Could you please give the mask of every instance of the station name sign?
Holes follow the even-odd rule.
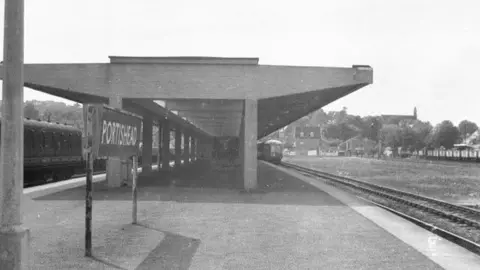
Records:
[[[103,120],[102,126],[101,145],[105,145],[105,144],[109,145],[128,146],[135,146],[138,138],[138,130],[136,126],[134,126],[113,121]]]
[[[113,157],[126,158],[137,154],[139,149],[141,123],[142,119],[140,117],[125,111],[109,107],[102,104],[84,104],[84,111],[85,127],[84,134],[84,146],[83,144],[84,153],[91,152],[94,158],[103,157]]]

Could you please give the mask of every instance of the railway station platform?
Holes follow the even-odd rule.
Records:
[[[479,257],[459,247],[437,238],[432,234],[404,220],[334,188],[282,168],[262,162],[258,163],[258,178],[259,192],[247,193],[240,191],[243,185],[240,177],[236,176],[240,166],[227,167],[200,160],[187,169],[169,173],[161,172],[146,174],[139,178],[138,189],[138,215],[139,225],[131,225],[131,189],[127,187],[108,188],[106,181],[94,183],[93,224],[93,259],[84,257],[85,187],[78,187],[38,198],[24,198],[26,207],[25,224],[31,229],[33,264],[35,269],[235,269],[480,269]]]

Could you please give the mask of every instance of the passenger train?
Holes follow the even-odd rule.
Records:
[[[275,164],[280,164],[283,157],[283,151],[284,147],[282,142],[277,140],[268,140],[264,142],[258,142],[257,145],[257,156],[259,160],[263,160],[274,163]]]
[[[76,174],[84,172],[84,163],[82,153],[82,131],[71,126],[39,120],[33,120],[26,118],[24,122],[24,186],[68,179]],[[94,163],[94,170],[105,170],[106,159],[97,159]],[[0,128],[3,120],[0,117]]]

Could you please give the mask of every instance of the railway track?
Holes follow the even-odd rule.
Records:
[[[447,220],[472,231],[480,232],[480,211],[470,208],[452,204],[439,200],[423,196],[377,185],[363,181],[306,168],[292,163],[282,162],[281,166],[286,168],[295,170],[307,176],[328,180],[332,184],[353,189],[367,194],[376,196],[428,213]],[[421,221],[402,212],[401,216],[410,220],[420,225],[445,238],[464,247],[473,252],[480,255],[480,244],[467,239],[454,233]],[[386,210],[399,214],[401,213],[390,208]],[[382,206],[384,209],[389,207]]]

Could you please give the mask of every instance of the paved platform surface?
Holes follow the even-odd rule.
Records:
[[[31,200],[26,198],[26,224],[31,229],[34,269],[273,269],[443,269],[428,258],[338,200],[314,187],[270,166],[259,163],[259,184],[264,193],[247,194],[235,189],[236,184],[225,184],[224,188],[210,188],[216,183],[235,178],[238,173],[235,169],[218,173],[206,172],[206,165],[199,163],[197,170],[185,169],[179,174],[170,174],[157,179],[145,177],[139,184],[139,226],[131,226],[131,190],[125,187],[107,191],[103,183],[95,183],[94,188],[93,242],[95,259],[84,258],[84,218],[85,214],[84,187],[77,188]]]

